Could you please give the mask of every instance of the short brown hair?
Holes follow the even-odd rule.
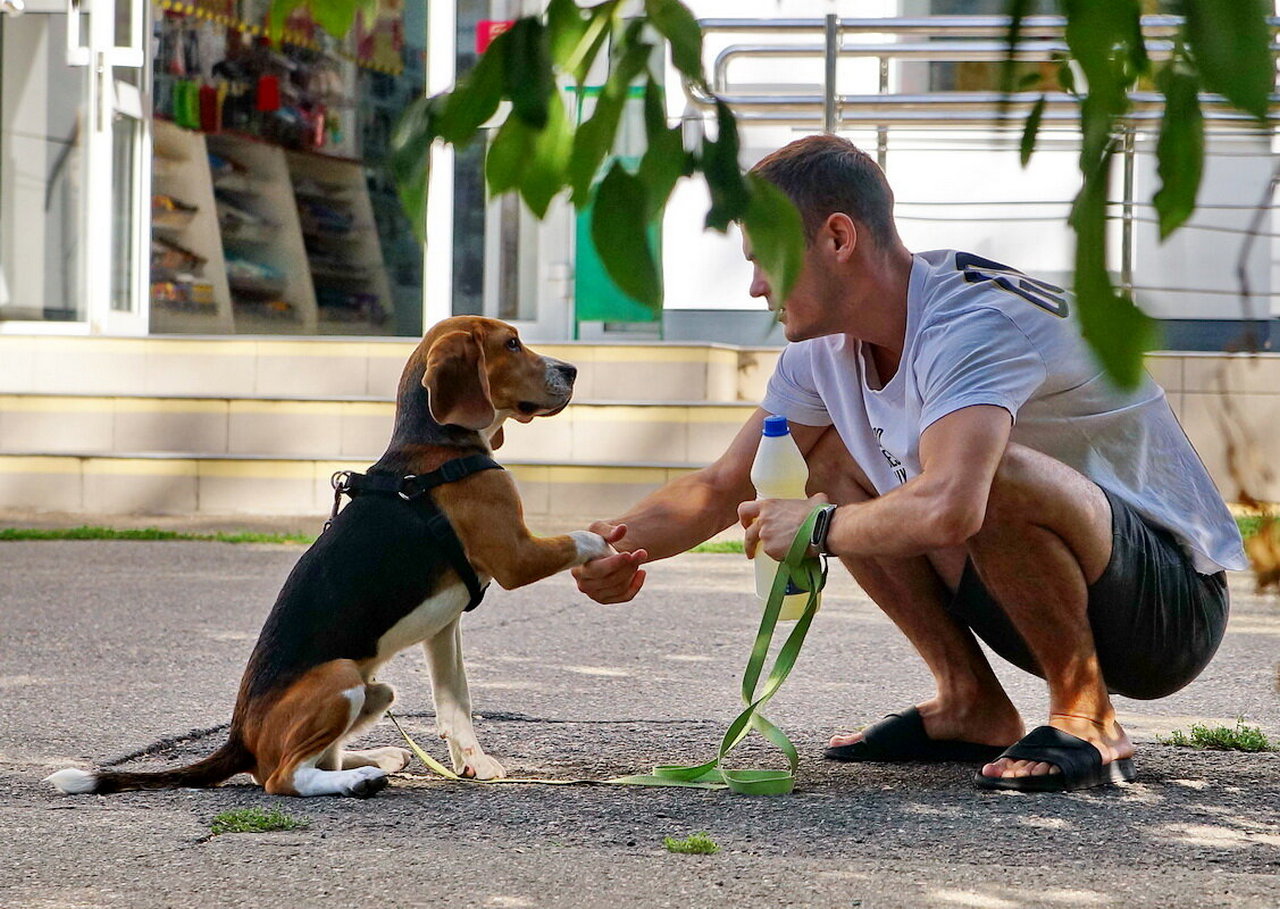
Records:
[[[794,141],[764,157],[751,170],[780,188],[796,206],[802,217],[807,241],[812,242],[818,230],[831,214],[840,212],[866,227],[879,247],[886,248],[899,242],[893,215],[894,196],[883,172],[874,160],[848,140],[832,135],[809,135]]]

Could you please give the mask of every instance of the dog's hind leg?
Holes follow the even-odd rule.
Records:
[[[411,754],[407,749],[391,746],[359,751],[345,751],[340,741],[324,755],[318,765],[323,770],[350,770],[362,767],[376,766],[392,774],[401,770],[411,761]],[[351,740],[366,731],[380,720],[395,699],[394,689],[385,683],[371,682],[365,687],[364,707],[343,740]]]
[[[291,685],[268,709],[258,725],[252,749],[259,760],[259,778],[265,778],[264,787],[268,793],[301,796],[328,795],[371,796],[387,784],[387,771],[375,765],[351,769],[323,769],[320,762],[328,755],[340,754],[341,745],[365,713],[368,687],[355,664],[347,660],[336,660],[314,668]],[[380,716],[387,706],[384,702],[376,715]]]
[[[439,735],[448,742],[454,771],[464,776],[480,779],[505,778],[505,770],[499,762],[485,754],[478,743],[472,723],[470,697],[462,660],[460,620],[456,618],[452,623],[423,644],[428,659]]]

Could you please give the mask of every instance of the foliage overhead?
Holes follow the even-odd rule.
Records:
[[[1204,165],[1205,141],[1201,91],[1215,92],[1260,123],[1267,119],[1276,70],[1269,47],[1271,32],[1265,0],[1182,0],[1183,20],[1168,58],[1157,66],[1149,56],[1142,33],[1140,0],[1062,0],[1067,46],[1084,84],[1080,86],[1066,60],[1057,69],[1057,88],[1079,99],[1082,141],[1079,161],[1082,183],[1069,219],[1076,237],[1074,286],[1084,334],[1109,374],[1121,384],[1131,386],[1141,377],[1141,355],[1156,343],[1155,323],[1112,284],[1107,262],[1107,204],[1113,164],[1132,110],[1130,91],[1151,80],[1166,102],[1155,153],[1160,184],[1153,197],[1162,241],[1187,221],[1195,208]],[[1032,0],[1009,0],[1010,23],[1004,83],[1007,90],[1013,83],[1015,47]],[[1026,119],[1021,146],[1024,166],[1033,152],[1046,98],[1043,94]]]
[[[579,210],[591,207],[591,236],[606,271],[622,291],[652,308],[662,306],[661,267],[647,232],[662,212],[679,178],[700,174],[707,180],[713,202],[705,225],[723,233],[737,220],[751,233],[754,252],[775,285],[778,298],[785,298],[803,256],[803,233],[778,227],[800,225],[792,202],[768,185],[745,178],[739,164],[736,122],[727,106],[717,100],[717,136],[686,144],[681,129],[668,124],[662,80],[662,49],[666,46],[681,77],[709,95],[702,64],[702,34],[695,18],[679,0],[646,0],[642,15],[623,17],[621,0],[581,8],[572,0],[552,0],[542,16],[524,16],[492,41],[473,69],[451,91],[417,101],[405,113],[393,137],[391,163],[404,205],[419,232],[423,232],[432,142],[440,140],[462,148],[480,136],[483,128],[497,126],[486,156],[486,178],[490,193],[517,192],[535,216],[544,218],[553,200],[562,194]],[[637,163],[626,162],[615,153],[625,113],[634,105],[636,121],[644,123],[645,151]],[[597,59],[607,60],[607,75],[601,86],[584,85]]]
[[[391,165],[406,210],[420,235],[424,229],[431,145],[438,140],[461,148],[493,126],[485,168],[490,193],[517,192],[539,219],[562,193],[580,210],[592,206],[591,234],[608,273],[619,287],[649,307],[662,306],[661,269],[647,235],[680,178],[702,174],[712,196],[705,226],[723,232],[736,220],[749,234],[753,254],[771,278],[777,299],[785,299],[804,255],[799,215],[784,194],[741,171],[735,116],[708,88],[702,63],[702,33],[694,16],[680,0],[644,0],[642,13],[624,17],[622,0],[581,7],[572,0],[551,0],[543,15],[522,17],[495,40],[453,90],[417,101],[406,110],[393,136]],[[1068,49],[1056,69],[1055,88],[1078,98],[1080,114],[1082,183],[1069,219],[1076,236],[1074,289],[1085,335],[1108,373],[1121,384],[1132,385],[1141,377],[1141,354],[1156,343],[1155,323],[1112,284],[1107,255],[1108,194],[1114,162],[1132,114],[1131,90],[1153,86],[1166,102],[1156,149],[1159,186],[1153,198],[1162,240],[1187,221],[1194,209],[1204,166],[1203,92],[1215,93],[1259,123],[1267,120],[1275,78],[1267,0],[1181,0],[1182,23],[1166,60],[1152,61],[1141,31],[1142,0],[1060,0]],[[684,81],[715,102],[715,138],[688,139],[667,123],[660,61],[665,48]],[[307,5],[320,25],[339,36],[377,0],[273,0],[271,23],[277,33],[292,10]],[[637,166],[627,166],[614,155],[625,109],[638,100],[643,106],[645,151]],[[1010,23],[1004,85],[1014,88],[1015,47],[1034,0],[1008,0]],[[1048,97],[1043,93],[1026,118],[1020,149],[1024,166],[1033,153]],[[607,60],[607,77],[600,87],[584,85],[597,60]]]

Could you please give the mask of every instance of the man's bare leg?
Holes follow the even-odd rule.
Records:
[[[1099,665],[1087,614],[1087,586],[1099,578],[1111,559],[1111,507],[1101,489],[1077,472],[1044,454],[1010,443],[994,478],[983,528],[968,543],[968,552],[985,587],[1002,607],[1036,659],[1050,688],[1050,725],[1095,744],[1106,763],[1133,755],[1133,746],[1115,716]],[[1001,759],[981,768],[985,776],[1019,777],[1061,772],[1049,763]]]
[[[966,560],[963,549],[904,559],[866,558],[844,558],[840,559],[862,588],[895,623],[921,655],[934,677],[937,695],[917,706],[927,735],[937,740],[960,740],[993,745],[1010,745],[1024,734],[1024,728],[1016,710],[996,678],[970,630],[955,620],[945,607]],[[850,455],[833,428],[822,437],[809,454],[810,494],[821,491],[835,504],[848,504],[865,501],[874,496],[872,485]],[[835,735],[829,743],[834,747],[861,741],[861,733]]]

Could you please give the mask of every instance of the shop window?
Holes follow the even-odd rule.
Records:
[[[0,61],[3,91],[0,95],[0,321],[81,321],[86,314],[78,277],[82,235],[81,172],[83,145],[81,130],[85,100],[84,72],[65,65],[66,17],[59,15],[30,14],[19,17],[0,16]]]
[[[362,17],[342,41],[323,33],[303,10],[288,19],[282,41],[272,42],[263,35],[270,0],[198,0],[195,6],[163,0],[155,19],[155,158],[153,163],[152,330],[160,331],[418,336],[422,330],[422,251],[401,208],[387,163],[391,135],[400,112],[425,89],[426,0],[379,0],[376,14]]]

